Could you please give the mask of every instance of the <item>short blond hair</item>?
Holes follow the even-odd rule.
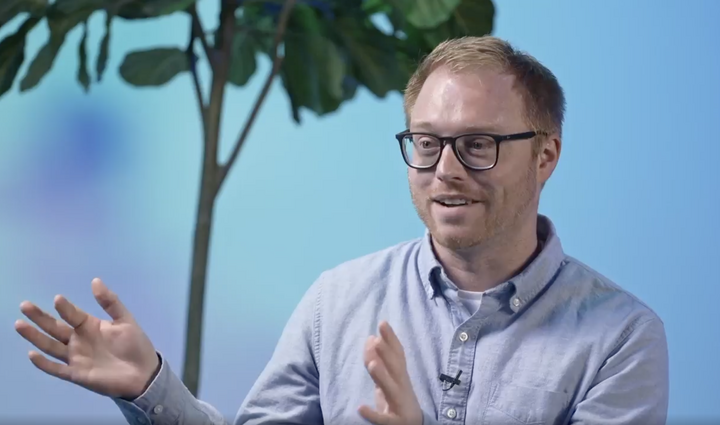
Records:
[[[432,72],[442,66],[448,66],[452,72],[470,71],[483,67],[490,67],[515,76],[517,89],[525,104],[525,117],[528,125],[536,131],[561,134],[565,111],[565,96],[562,88],[552,72],[529,54],[517,50],[509,43],[494,36],[482,36],[480,37],[465,37],[448,40],[440,44],[428,55],[423,59],[409,81],[404,94],[404,106],[406,118],[409,125],[412,110],[423,84]]]

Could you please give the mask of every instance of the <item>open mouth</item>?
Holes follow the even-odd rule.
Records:
[[[434,198],[434,202],[446,207],[451,208],[455,208],[464,206],[468,206],[479,202],[468,198],[458,197],[440,197],[435,199]]]

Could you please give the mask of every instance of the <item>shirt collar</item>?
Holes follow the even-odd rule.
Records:
[[[517,311],[523,306],[534,299],[547,285],[557,272],[565,258],[565,254],[553,223],[548,217],[539,214],[537,227],[538,239],[541,244],[541,250],[531,263],[517,275],[499,286],[511,286],[515,291],[510,307],[513,311]],[[434,253],[430,233],[426,229],[421,245],[418,260],[418,266],[425,291],[429,300],[438,295],[442,289],[438,286],[442,280],[449,285],[454,285],[447,279],[437,279],[432,276],[436,273],[443,273],[441,265]]]

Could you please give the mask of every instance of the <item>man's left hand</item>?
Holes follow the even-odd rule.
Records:
[[[388,323],[384,321],[379,326],[379,336],[370,336],[366,343],[364,358],[365,365],[376,385],[376,410],[364,405],[359,408],[360,415],[370,422],[376,425],[422,425],[423,417],[421,408],[413,390],[409,375],[408,375],[404,350],[399,340]]]

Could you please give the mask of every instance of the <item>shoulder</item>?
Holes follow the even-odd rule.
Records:
[[[323,286],[323,290],[338,291],[345,291],[353,289],[365,289],[364,287],[373,285],[378,282],[387,281],[389,277],[403,273],[415,265],[422,241],[421,237],[401,242],[392,246],[343,262],[332,268],[325,270],[318,279]]]
[[[398,300],[398,291],[403,291],[407,282],[416,280],[408,277],[417,274],[417,260],[423,238],[412,239],[341,263],[322,272],[313,284],[309,292],[312,296],[317,315],[325,322],[329,320],[339,320],[349,315],[355,316],[372,315],[388,303],[392,304]]]
[[[317,335],[321,328],[342,326],[349,317],[360,318],[373,316],[389,300],[397,302],[396,298],[386,296],[389,287],[398,287],[407,281],[406,276],[415,266],[422,242],[422,237],[394,245],[341,263],[322,272],[304,293],[294,311],[288,323],[294,333],[300,328]]]
[[[410,240],[401,242],[383,249],[349,260],[339,264],[332,268],[325,271],[324,274],[331,276],[341,276],[349,274],[356,274],[360,270],[367,272],[381,272],[400,263],[404,263],[410,258],[416,256],[419,251],[422,241],[421,237]]]
[[[657,312],[636,295],[595,269],[574,257],[566,256],[559,278],[561,282],[560,288],[565,294],[565,301],[574,304],[574,309],[586,316],[597,323],[602,323],[604,327],[613,329],[617,331],[618,344],[634,332],[650,328],[662,331],[664,324]]]

